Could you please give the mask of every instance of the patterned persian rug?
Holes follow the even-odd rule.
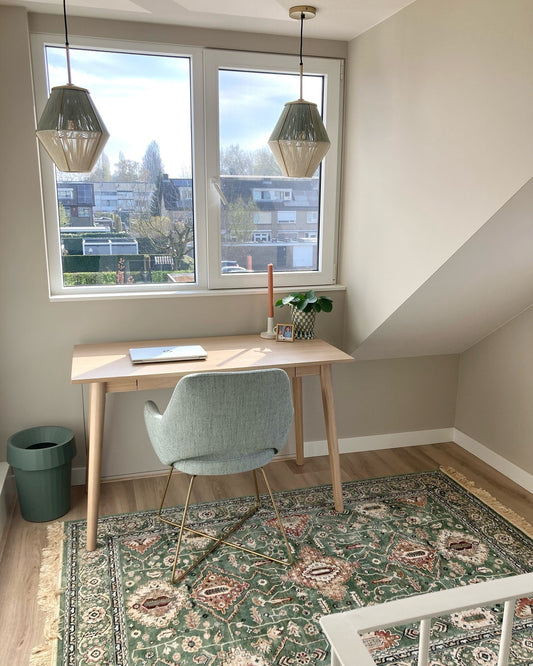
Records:
[[[155,510],[100,518],[97,551],[85,552],[85,521],[60,522],[50,526],[49,545],[43,556],[40,601],[47,613],[47,643],[34,651],[32,665],[140,665],[295,666],[329,664],[329,646],[318,625],[321,615],[418,594],[533,571],[533,528],[451,469],[343,483],[345,512],[334,512],[330,486],[280,492],[276,496],[296,561],[288,568],[224,546],[217,548],[201,565],[176,586],[169,583],[177,530],[159,521]],[[433,621],[430,658],[433,666],[472,664],[495,665],[501,607],[477,608]],[[366,637],[376,663],[416,664],[417,632],[413,626],[380,630]],[[244,545],[283,558],[284,546],[267,501],[262,509],[232,537]],[[220,531],[249,504],[249,497],[193,505],[190,520],[205,530]],[[533,664],[533,599],[524,598],[517,604],[510,664]],[[182,550],[184,562],[205,546],[207,539],[189,534]],[[180,508],[166,512],[178,519]]]

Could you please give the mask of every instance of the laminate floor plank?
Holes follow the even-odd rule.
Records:
[[[42,642],[43,616],[37,604],[37,593],[42,549],[46,546],[47,523],[30,523],[23,520],[16,506],[0,549],[0,620],[1,662],[13,666],[27,666],[32,648]],[[533,495],[454,443],[442,443],[429,445],[387,449],[341,455],[341,481],[379,477],[395,474],[431,470],[441,466],[451,466],[491,494],[502,503],[533,523]],[[167,475],[104,482],[101,487],[100,515],[108,515],[158,507]],[[273,490],[291,489],[331,483],[328,456],[306,458],[304,466],[298,466],[292,458],[273,461],[266,469]],[[220,498],[253,494],[254,488],[251,474],[199,479],[195,484],[193,502],[202,502]],[[71,510],[61,520],[83,519],[86,514],[86,496],[84,486],[72,488]],[[168,495],[168,504],[183,504],[186,495],[187,481],[175,474]],[[260,478],[260,491],[264,492],[263,484]]]

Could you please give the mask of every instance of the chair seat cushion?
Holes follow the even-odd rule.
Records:
[[[177,461],[173,465],[175,469],[188,474],[195,475],[223,475],[250,471],[266,465],[273,457],[277,451],[274,449],[265,449],[257,452],[233,458],[218,458],[215,456],[207,456],[196,458],[191,458]]]

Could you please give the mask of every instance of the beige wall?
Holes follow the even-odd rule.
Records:
[[[477,344],[461,355],[456,414],[456,427],[466,434],[524,470],[533,474],[533,354],[532,350],[533,330],[533,307]]]
[[[350,43],[346,82],[346,115],[343,234],[340,280],[347,285],[346,347],[352,350],[383,322],[533,175],[533,135],[531,131],[533,100],[530,65],[533,60],[533,4],[528,0],[447,0],[419,0]]]
[[[242,294],[104,301],[52,302],[48,301],[42,212],[29,55],[27,18],[23,9],[0,6],[0,62],[13,64],[0,70],[0,160],[0,234],[1,344],[0,459],[5,459],[5,439],[17,430],[39,424],[60,424],[74,429],[80,450],[74,465],[84,464],[84,425],[81,388],[70,384],[70,361],[73,344],[111,340],[244,333],[265,329],[265,295]],[[438,357],[418,360],[355,364],[334,371],[340,437],[453,426],[457,357]],[[106,442],[103,464],[103,475],[128,474],[160,467],[148,446],[142,422],[142,403],[150,397],[165,405],[169,391],[150,392],[109,396],[105,430]],[[324,439],[320,393],[316,379],[307,377],[304,384],[306,415],[305,436],[310,442]],[[334,344],[342,345],[345,295],[341,290],[328,293],[335,299],[334,313],[320,317],[319,334]],[[53,19],[36,19],[31,22],[40,25]],[[151,40],[158,28],[150,26]],[[121,24],[112,24],[116,36]],[[332,56],[329,43],[324,48]],[[101,31],[107,25],[99,21]]]

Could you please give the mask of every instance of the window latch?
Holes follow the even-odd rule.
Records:
[[[218,179],[213,177],[212,179],[211,177],[211,183],[217,192],[222,203],[225,205],[228,203],[223,193]]]

